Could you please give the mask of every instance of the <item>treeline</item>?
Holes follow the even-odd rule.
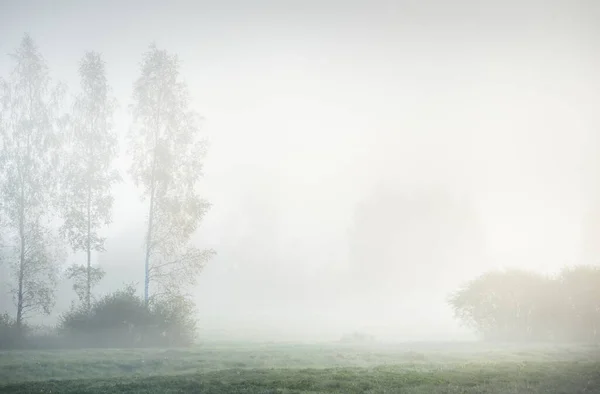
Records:
[[[579,266],[564,269],[556,276],[546,276],[522,270],[512,270],[489,272],[471,281],[452,295],[449,302],[457,318],[463,323],[474,330],[486,340],[511,341],[563,341],[600,342],[600,267],[590,266]]]
[[[190,241],[209,205],[197,192],[206,144],[199,132],[199,116],[192,108],[187,85],[180,80],[178,57],[153,45],[142,55],[138,78],[132,81],[131,108],[132,124],[118,126],[128,130],[126,151],[131,164],[126,173],[120,173],[114,166],[120,150],[120,135],[112,119],[117,104],[106,75],[106,66],[99,52],[87,52],[73,69],[79,76],[80,88],[71,95],[66,87],[51,78],[48,65],[31,37],[26,35],[10,57],[12,68],[8,75],[0,77],[0,262],[9,276],[1,280],[9,285],[9,296],[14,302],[14,309],[1,316],[0,333],[14,343],[25,336],[28,319],[36,313],[50,313],[54,305],[56,286],[61,277],[72,279],[76,301],[71,312],[64,317],[60,327],[63,332],[78,330],[94,331],[109,319],[108,309],[123,317],[139,316],[141,320],[129,322],[129,331],[145,322],[147,332],[153,318],[162,319],[169,308],[172,315],[189,309],[190,302],[184,295],[214,252],[195,248]],[[93,263],[95,254],[105,251],[105,232],[110,224],[114,199],[111,187],[128,177],[137,186],[147,208],[144,253],[136,264],[144,265],[144,296],[138,299],[131,288],[96,300],[94,288],[106,273]],[[86,257],[64,270],[63,266],[69,254],[80,252]]]

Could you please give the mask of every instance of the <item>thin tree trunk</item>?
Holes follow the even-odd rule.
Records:
[[[145,271],[144,300],[146,308],[148,306],[149,298],[150,269],[151,246],[152,242],[154,209],[155,201],[155,194],[156,188],[155,183],[156,161],[156,147],[155,145],[152,169],[151,180],[150,200],[148,218],[148,227],[146,241]]]
[[[20,249],[19,272],[18,279],[17,302],[17,311],[16,324],[20,334],[22,331],[23,310],[24,302],[24,281],[25,259],[25,230],[24,221],[25,217],[24,208],[24,186],[21,184],[21,189],[19,213],[19,227]]]
[[[148,306],[149,298],[149,284],[150,280],[149,273],[149,266],[151,251],[151,245],[153,224],[154,208],[154,196],[155,192],[154,187],[154,178],[152,183],[150,199],[149,216],[148,227],[146,241],[145,271],[144,299],[145,305]],[[154,176],[154,169],[153,174],[152,179]]]
[[[152,242],[154,209],[156,188],[156,172],[157,152],[159,139],[160,123],[159,125],[160,117],[160,96],[159,98],[159,104],[155,114],[155,122],[156,128],[154,138],[154,144],[152,168],[151,178],[150,203],[148,217],[148,227],[146,239],[145,273],[144,294],[144,303],[147,308],[149,301],[150,268],[151,246]]]
[[[91,190],[88,184],[87,203],[87,259],[86,282],[86,309],[89,314],[91,307],[91,245]]]

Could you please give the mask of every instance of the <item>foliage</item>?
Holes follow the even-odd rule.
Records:
[[[87,255],[86,264],[72,266],[67,275],[74,280],[74,289],[80,301],[88,310],[91,306],[91,290],[102,278],[104,273],[101,269],[91,266],[91,252],[103,252],[105,239],[99,235],[99,229],[111,223],[113,199],[111,188],[114,183],[120,180],[118,173],[110,167],[117,154],[117,137],[112,128],[112,117],[115,106],[115,100],[109,97],[110,89],[107,82],[104,63],[98,53],[87,52],[81,62],[79,68],[82,93],[76,98],[69,129],[69,144],[65,148],[65,156],[62,174],[61,211],[64,221],[60,231],[67,239],[74,251],[85,251]]]
[[[60,131],[65,119],[58,116],[60,100],[64,93],[61,86],[52,87],[45,61],[31,38],[25,34],[20,46],[12,56],[14,66],[9,81],[3,81],[0,87],[0,98],[2,117],[0,128],[1,145],[0,160],[0,210],[4,217],[3,224],[6,236],[5,241],[9,243],[7,259],[12,273],[12,293],[16,308],[16,324],[20,329],[27,314],[33,312],[49,312],[53,304],[54,292],[57,276],[56,264],[62,257],[48,224],[52,212],[50,208],[54,203],[56,194],[55,169],[58,163],[61,140]]]
[[[199,137],[198,116],[191,108],[187,87],[180,82],[177,58],[153,47],[145,54],[140,77],[134,85],[133,126],[129,135],[133,162],[130,170],[135,183],[143,188],[149,204],[146,246],[145,297],[141,301],[130,287],[97,300],[93,299],[91,290],[105,275],[100,268],[92,266],[91,252],[103,252],[105,239],[99,231],[111,222],[113,199],[110,187],[121,178],[111,167],[117,154],[118,140],[113,130],[112,119],[116,103],[111,96],[105,73],[105,66],[99,54],[88,51],[80,63],[81,93],[76,97],[71,117],[59,116],[64,89],[52,83],[46,63],[30,37],[26,34],[13,56],[14,67],[9,79],[0,79],[0,233],[2,237],[2,262],[10,269],[11,289],[16,308],[14,321],[3,315],[1,322],[3,339],[15,327],[23,338],[26,317],[33,312],[51,313],[58,274],[58,263],[64,258],[60,240],[54,234],[56,207],[63,220],[59,233],[75,251],[87,252],[87,264],[76,264],[65,270],[81,303],[62,317],[61,332],[76,335],[84,342],[93,340],[103,345],[187,344],[194,339],[193,305],[184,297],[186,287],[195,283],[198,274],[214,252],[190,246],[190,239],[210,205],[197,194],[197,184],[201,175],[206,143]],[[148,294],[150,280],[153,284],[153,297]],[[52,335],[44,334],[44,340],[51,339]]]
[[[145,281],[144,292],[145,302],[148,303],[150,282],[155,286],[155,293],[172,293],[194,284],[206,261],[215,253],[211,250],[202,250],[189,246],[189,241],[210,205],[196,193],[197,184],[202,174],[202,165],[206,144],[199,136],[198,115],[191,109],[187,86],[179,80],[179,65],[177,57],[153,46],[144,55],[141,67],[141,75],[134,85],[132,112],[134,121],[129,136],[129,149],[132,157],[131,174],[136,185],[143,189],[143,195],[149,202],[146,238]]]
[[[554,311],[558,310],[562,315],[562,320],[565,324],[563,328],[563,336],[567,335],[572,339],[579,339],[598,342],[600,337],[600,267],[592,266],[578,266],[580,267],[568,268],[563,270],[557,280],[559,283],[559,289],[557,293],[560,294],[562,299],[560,303],[554,303]]]
[[[457,318],[487,339],[502,340],[565,340],[600,341],[598,330],[600,326],[600,267],[580,266],[563,270],[555,279],[522,270],[495,271],[484,274],[468,283],[450,297],[449,302]]]
[[[62,316],[60,326],[61,333],[73,343],[79,346],[94,347],[124,347],[188,345],[192,343],[195,337],[195,322],[193,318],[193,304],[181,297],[159,299],[154,297],[147,308],[144,301],[135,294],[135,289],[132,285],[108,295],[93,303],[89,313],[84,307],[78,306]]]
[[[180,295],[175,294],[165,297],[155,297],[151,300],[150,307],[150,313],[152,317],[152,324],[154,325],[156,333],[160,334],[159,342],[163,344],[178,345],[188,345],[194,343],[196,332],[196,321],[193,316],[195,312],[193,303],[188,299]]]
[[[103,269],[98,267],[94,267],[77,264],[74,264],[66,269],[66,277],[73,280],[73,288],[81,304],[88,310],[91,308],[92,297],[91,294],[91,289],[104,277],[105,273]]]
[[[18,347],[21,342],[22,336],[22,332],[17,328],[16,321],[6,314],[2,314],[0,317],[0,349],[5,349]]]

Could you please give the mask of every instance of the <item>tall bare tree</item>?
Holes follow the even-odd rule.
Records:
[[[86,264],[73,264],[67,271],[68,276],[74,281],[74,289],[80,301],[89,312],[91,305],[91,288],[104,277],[104,272],[101,268],[92,266],[92,252],[103,252],[105,239],[99,233],[102,227],[111,223],[113,200],[111,189],[112,185],[120,180],[119,174],[111,166],[117,154],[118,140],[113,130],[112,119],[116,102],[110,95],[110,91],[105,72],[105,64],[98,53],[88,51],[80,62],[79,71],[81,83],[81,92],[75,101],[69,129],[69,143],[65,150],[65,164],[62,171],[63,179],[60,208],[64,219],[61,231],[74,251],[83,251],[86,255]]]
[[[187,85],[179,81],[179,65],[177,57],[152,45],[143,57],[140,76],[134,85],[132,112],[134,121],[129,136],[129,146],[133,161],[130,171],[137,186],[143,188],[143,198],[149,202],[145,246],[145,268],[144,297],[147,305],[150,295],[150,283],[155,287],[155,294],[178,293],[187,286],[194,284],[206,261],[215,253],[211,250],[202,250],[189,245],[189,241],[210,205],[197,194],[197,183],[202,174],[202,163],[206,150],[206,141],[200,138],[198,114],[191,109]]]
[[[14,281],[11,285],[16,307],[16,324],[20,330],[27,313],[39,311],[48,313],[53,304],[57,273],[57,261],[60,257],[49,223],[56,190],[55,170],[57,166],[60,143],[61,117],[57,116],[63,91],[61,87],[52,85],[46,63],[30,36],[25,35],[20,46],[11,57],[14,62],[14,67],[7,81],[2,82],[0,96],[2,112],[0,166],[0,206],[4,219],[5,242],[10,244],[5,257],[9,263]]]

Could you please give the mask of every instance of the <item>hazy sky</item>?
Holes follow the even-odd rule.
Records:
[[[200,309],[208,325],[215,321],[241,322],[278,320],[286,312],[288,327],[311,318],[334,326],[344,316],[351,320],[353,306],[336,299],[332,285],[348,264],[348,231],[352,228],[355,206],[383,186],[408,191],[437,186],[469,198],[481,227],[485,259],[473,275],[490,266],[520,266],[547,271],[581,260],[583,218],[597,195],[597,167],[600,91],[600,2],[592,1],[414,1],[166,1],[4,1],[0,3],[0,54],[8,53],[18,46],[24,32],[30,33],[44,54],[54,77],[69,84],[71,93],[78,91],[77,63],[87,49],[101,52],[107,64],[108,79],[121,106],[117,114],[117,130],[124,135],[129,126],[128,107],[142,54],[151,42],[180,56],[182,76],[189,85],[196,108],[205,118],[203,129],[211,143],[202,184],[205,196],[214,204],[197,236],[198,244],[215,248],[220,254],[205,268],[197,292]],[[145,209],[135,189],[125,183],[117,188],[115,216],[102,264],[118,264],[142,281],[141,229]],[[374,316],[364,321],[398,324],[393,307],[369,308],[373,300],[362,300]],[[0,76],[10,68],[7,55],[0,57]],[[435,317],[423,316],[414,325],[427,325]],[[121,283],[118,274],[109,273],[107,281]],[[403,309],[419,308],[405,301]],[[445,322],[450,316],[439,304]]]

